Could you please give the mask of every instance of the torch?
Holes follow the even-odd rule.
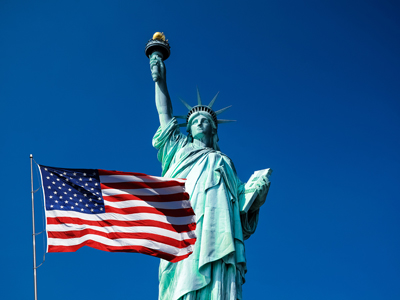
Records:
[[[145,53],[147,57],[151,60],[156,58],[157,57],[161,58],[162,61],[166,60],[170,55],[170,47],[168,42],[169,41],[165,39],[165,34],[158,32],[156,32],[153,36],[153,38],[148,41],[145,48]],[[154,63],[156,64],[151,64],[151,69],[153,81],[157,82],[160,76],[160,69],[159,64]]]

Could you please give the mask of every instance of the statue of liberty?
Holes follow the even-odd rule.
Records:
[[[221,152],[218,143],[218,125],[229,121],[216,118],[225,108],[214,112],[213,107],[217,95],[208,105],[204,105],[198,92],[198,104],[193,107],[182,101],[189,110],[188,114],[184,116],[187,135],[181,134],[177,120],[173,115],[172,105],[166,84],[166,69],[163,61],[169,56],[169,45],[166,53],[162,48],[148,54],[154,82],[156,105],[159,116],[160,126],[153,138],[153,145],[158,151],[158,158],[162,165],[162,176],[173,178],[187,178],[186,189],[190,196],[190,201],[196,215],[197,224],[196,231],[197,240],[192,254],[187,258],[174,264],[161,259],[159,269],[159,300],[198,300],[202,299],[223,300],[233,300],[242,299],[242,285],[245,281],[246,265],[244,240],[250,237],[255,231],[257,225],[260,207],[265,201],[269,187],[269,179],[265,176],[259,177],[254,186],[258,193],[248,212],[241,211],[240,206],[245,196],[245,186],[238,178],[233,162]],[[153,41],[165,42],[165,36],[155,34]]]

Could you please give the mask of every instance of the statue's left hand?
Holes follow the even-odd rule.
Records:
[[[258,191],[258,195],[254,201],[249,211],[252,212],[257,210],[258,209],[265,203],[269,188],[270,184],[270,182],[267,176],[261,176],[257,182],[256,187]]]

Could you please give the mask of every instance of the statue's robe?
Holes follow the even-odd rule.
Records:
[[[244,196],[244,186],[237,176],[233,163],[227,156],[220,152],[206,147],[201,148],[191,143],[185,135],[181,134],[177,122],[174,117],[163,131],[160,127],[153,138],[153,145],[158,151],[158,158],[162,164],[162,176],[173,178],[187,178],[186,189],[190,196],[190,201],[196,215],[197,224],[196,231],[197,240],[193,252],[188,258],[176,263],[161,260],[159,270],[159,300],[194,300],[200,299],[231,300],[242,299],[242,286],[246,269],[244,239],[249,237],[256,229],[258,218],[258,209],[250,215],[244,214],[240,215],[239,206],[239,199]]]

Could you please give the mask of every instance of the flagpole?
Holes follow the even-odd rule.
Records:
[[[30,154],[31,178],[31,187],[32,207],[32,224],[33,232],[32,236],[33,240],[33,263],[34,283],[34,288],[35,300],[37,300],[37,279],[36,254],[36,250],[35,239],[36,235],[35,228],[35,223],[34,204],[34,198],[33,179],[33,156],[34,155]]]

